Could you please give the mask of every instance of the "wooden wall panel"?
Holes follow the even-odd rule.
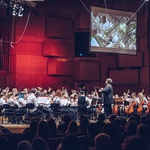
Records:
[[[45,74],[46,76],[47,72],[47,58],[45,58],[41,56],[25,55],[16,55],[16,73],[33,74],[37,75],[41,74]]]
[[[139,44],[139,50],[143,52],[146,52],[148,47],[148,42],[147,37],[148,36],[139,38],[138,42]]]
[[[42,42],[32,41],[28,40],[30,41],[21,41],[15,45],[15,51],[17,55],[42,55]]]
[[[74,82],[74,88],[77,89],[78,89],[78,85],[83,84],[81,83],[85,84],[86,87],[89,92],[94,90],[94,87],[100,87],[100,82],[94,81],[76,81],[78,82]]]
[[[9,71],[9,66],[8,68],[9,64],[9,60],[10,58],[8,53],[4,53],[6,54],[3,54],[2,65],[2,69],[7,71],[8,73]]]
[[[112,70],[109,72],[111,79],[112,77],[113,83],[114,84],[139,84],[139,70]]]
[[[45,16],[38,15],[34,15],[33,12],[30,16],[29,20],[28,25],[22,38],[22,40],[33,41],[33,40],[37,41],[40,41],[44,39],[45,37]],[[18,40],[21,36],[25,27],[25,25],[27,21],[28,14],[24,15],[24,16],[16,21],[16,40]]]
[[[148,72],[149,68],[150,67],[142,67],[140,70],[140,83],[143,83],[141,84],[145,83],[149,83],[149,70]]]
[[[100,64],[99,62],[89,61],[78,61],[80,62],[75,62],[75,80],[86,80],[93,81],[100,80]]]
[[[73,56],[74,52],[72,49],[73,49],[73,46],[69,43],[61,41],[44,41],[43,44],[43,56],[49,56],[64,57],[69,57]]]
[[[66,76],[68,77],[64,76],[60,76],[62,77],[56,77],[58,81],[58,84],[63,85],[68,85],[71,84],[69,85],[73,84],[73,76]]]
[[[73,21],[72,19],[62,18],[56,18],[52,17],[50,18],[46,18],[45,32],[46,36],[46,37],[50,37],[65,38],[72,38],[73,32]]]
[[[89,29],[90,25],[90,15],[84,14],[79,14],[81,15],[77,15],[76,14],[75,19],[74,25],[75,29]]]
[[[48,75],[73,75],[74,71],[74,62],[72,61],[63,61],[59,60],[61,61],[55,60],[49,60],[48,63]]]
[[[129,55],[119,55],[119,67],[142,67],[143,65],[143,56],[142,52],[137,52],[139,53],[135,56]]]
[[[73,77],[69,76],[65,77],[66,76],[61,77],[57,76],[51,76],[41,75],[25,74],[16,74],[12,76],[13,78],[12,77],[13,82],[13,84],[15,80],[16,82],[13,86],[13,87],[17,87],[18,89],[22,88],[22,89],[27,87],[28,88],[39,87],[39,86],[43,88],[44,89],[48,89],[46,88],[50,87],[54,90],[57,90],[59,88],[61,89],[63,87],[67,87],[67,89],[70,85],[70,88],[73,84]]]
[[[28,88],[38,87],[40,87],[38,86],[43,87],[42,82],[42,75],[32,74],[19,74],[19,73],[15,75],[16,81],[16,87],[19,88],[23,88],[27,87]]]
[[[7,76],[6,75],[6,71],[4,71],[0,70],[0,88],[5,88],[6,86],[6,82]]]

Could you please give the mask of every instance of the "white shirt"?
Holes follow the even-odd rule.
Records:
[[[7,103],[11,106],[17,105],[18,106],[19,106],[18,102],[11,98],[9,98],[8,100],[7,98]]]
[[[56,103],[60,104],[61,107],[62,103],[60,97],[56,96],[53,98],[54,103]]]
[[[5,103],[5,101],[1,96],[0,101],[0,105],[6,104]]]
[[[18,103],[19,103],[19,107],[25,106],[26,105],[26,101],[22,98],[19,98]]]
[[[38,105],[38,101],[34,94],[35,93],[31,93],[27,98],[27,103],[33,103],[35,107],[31,110],[31,112],[35,111],[37,109]]]

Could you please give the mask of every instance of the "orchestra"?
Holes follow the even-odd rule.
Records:
[[[51,88],[45,89],[39,88],[41,87],[29,89],[26,88],[22,90],[18,90],[17,88],[13,88],[12,91],[8,87],[2,90],[1,89],[0,98],[0,105],[2,105],[7,104],[11,106],[17,106],[19,110],[27,111],[26,106],[27,103],[32,103],[34,104],[34,108],[29,110],[32,114],[32,112],[37,113],[38,118],[43,118],[44,114],[45,115],[47,119],[49,116],[54,117],[55,111],[51,108],[52,104],[58,104],[59,106],[59,110],[62,116],[62,114],[67,113],[71,116],[73,120],[76,120],[78,116],[79,107],[84,107],[86,111],[82,113],[85,114],[89,114],[89,117],[95,115],[96,113],[97,117],[100,113],[103,113],[103,103],[101,100],[101,92],[97,91],[97,87],[93,87],[93,91],[89,92],[84,90],[79,90],[72,89],[69,93],[66,88],[59,89],[55,91]],[[113,97],[114,101],[114,105],[111,105],[112,113],[117,115],[121,115],[125,116],[136,113],[140,115],[142,115],[150,113],[150,95],[146,96],[143,91],[136,94],[136,92],[132,92],[129,95],[130,91],[129,89],[127,92],[123,92],[123,93],[122,97],[117,94],[116,93]]]

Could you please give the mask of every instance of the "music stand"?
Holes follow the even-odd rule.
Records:
[[[121,111],[120,106],[123,105],[123,101],[124,102],[122,98],[115,98],[114,100],[114,104],[118,106],[118,116],[122,115],[121,114]]]
[[[43,95],[43,97],[41,96],[37,98],[38,100],[38,104],[43,106],[44,105],[48,104],[47,103],[48,97],[44,97]]]

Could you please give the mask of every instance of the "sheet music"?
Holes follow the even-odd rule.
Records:
[[[63,106],[67,106],[68,103],[68,99],[61,99],[61,105]]]
[[[48,98],[49,97],[40,97],[36,98],[38,99],[38,104],[47,104]]]

